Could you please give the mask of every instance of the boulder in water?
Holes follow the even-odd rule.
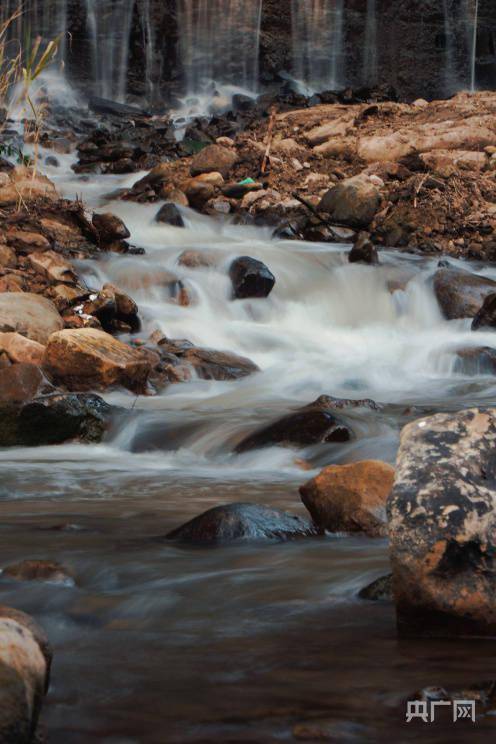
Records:
[[[487,374],[496,374],[496,349],[487,346],[483,347],[469,347],[456,350],[456,358],[454,366],[454,372],[468,376],[473,376]]]
[[[324,194],[318,207],[319,212],[329,213],[330,221],[356,228],[367,228],[372,221],[381,204],[381,195],[379,190],[367,175],[361,174],[350,178],[344,179]]]
[[[42,629],[25,613],[6,607],[0,607],[0,741],[6,744],[32,744],[44,696],[48,690],[52,653],[49,643]]]
[[[494,507],[496,480],[494,445],[496,438],[496,409],[474,409],[448,414],[439,414],[411,422],[402,431],[397,461],[396,479],[388,506],[390,550],[393,573],[393,585],[399,632],[407,636],[483,636],[496,634],[496,573],[494,566],[496,547],[496,511]]]
[[[394,468],[390,465],[380,461],[369,460],[343,465],[333,465],[325,468],[314,478],[300,488],[300,495],[314,522],[321,529],[330,532],[360,532],[372,537],[380,537],[386,535],[386,502],[393,486]]]
[[[235,150],[215,144],[211,144],[204,148],[194,156],[190,168],[190,172],[193,177],[205,173],[218,172],[225,178],[227,177],[234,166],[238,161],[238,156]]]
[[[245,503],[236,503],[223,506],[219,506],[209,510],[168,534],[166,538],[189,543],[209,545],[244,540],[286,540],[309,536],[317,534],[313,525],[306,519],[283,511],[262,505]]]
[[[492,293],[496,292],[496,282],[488,278],[457,269],[451,268],[441,268],[434,274],[434,290],[443,314],[447,319],[474,318],[478,312],[487,296]]]
[[[151,368],[149,361],[138,350],[127,345],[104,332],[93,328],[68,329],[52,334],[47,345],[45,357],[45,368],[56,380],[73,389],[107,388],[113,386],[122,386],[136,392],[144,391]]]
[[[199,348],[195,347],[186,351],[181,355],[182,359],[192,365],[200,378],[210,380],[232,380],[239,379],[259,371],[257,365],[247,358],[231,353]]]
[[[491,293],[485,297],[482,306],[474,317],[471,328],[475,331],[482,329],[496,328],[496,293]]]
[[[392,578],[392,574],[388,574],[380,577],[370,584],[361,589],[358,594],[359,598],[374,601],[390,601],[393,599]]]
[[[167,202],[160,208],[154,219],[158,222],[181,228],[185,226],[183,218],[180,211],[175,203]]]
[[[258,298],[264,298],[268,296],[272,290],[275,284],[275,277],[265,264],[257,260],[247,256],[243,256],[234,260],[230,266],[229,273],[233,288],[233,295],[235,299]]]
[[[109,428],[114,409],[97,395],[89,394],[54,393],[18,403],[0,403],[0,446],[40,446],[58,444],[73,440],[89,443],[100,442]]]
[[[107,244],[117,241],[125,240],[130,237],[130,232],[121,218],[111,213],[95,213],[92,219],[92,223],[95,228],[102,243]]]
[[[333,410],[340,406],[334,405],[334,399],[327,396],[322,396],[312,403],[297,410],[247,436],[236,446],[235,451],[241,453],[255,449],[276,446],[301,447],[322,442],[327,443],[337,443],[346,442],[353,438],[353,432],[344,422],[334,415]]]
[[[209,200],[215,196],[216,190],[214,184],[194,178],[189,181],[188,182],[185,188],[185,193],[189,203],[195,210],[201,210]]]
[[[28,338],[41,344],[46,344],[48,339],[51,334],[62,329],[64,325],[63,321],[54,304],[49,300],[39,295],[25,292],[2,292],[0,296],[0,332],[16,332]]]
[[[372,265],[379,265],[379,256],[377,250],[370,240],[368,233],[360,232],[356,241],[348,256],[349,262],[352,263],[362,263]]]

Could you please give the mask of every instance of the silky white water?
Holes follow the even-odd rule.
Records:
[[[496,347],[496,339],[492,332],[471,333],[469,320],[447,322],[442,317],[430,283],[438,261],[382,250],[380,267],[350,265],[347,260],[348,246],[272,240],[269,228],[235,226],[227,219],[214,220],[183,208],[186,228],[175,228],[153,221],[160,204],[140,205],[129,202],[102,202],[103,195],[121,185],[130,185],[141,175],[100,177],[88,182],[69,175],[70,156],[66,156],[61,170],[50,169],[50,174],[68,197],[80,193],[89,205],[121,215],[131,232],[131,242],[147,250],[144,256],[107,255],[96,261],[81,262],[78,267],[89,287],[97,289],[109,280],[129,293],[138,303],[143,324],[141,339],[158,329],[170,338],[188,339],[196,345],[243,355],[256,363],[262,371],[237,382],[219,382],[199,380],[169,386],[159,396],[135,398],[126,392],[109,393],[107,399],[134,412],[110,441],[100,447],[73,446],[2,452],[0,458],[18,461],[35,457],[38,463],[58,460],[61,471],[87,467],[114,471],[172,469],[194,476],[237,478],[294,477],[297,453],[280,447],[237,455],[231,450],[242,435],[324,394],[356,399],[371,398],[386,406],[380,413],[359,409],[346,412],[346,418],[357,435],[354,441],[338,448],[316,447],[307,453],[316,466],[328,461],[371,455],[393,458],[403,409],[416,405],[420,411],[450,409],[490,399],[495,389],[492,376],[465,377],[456,366],[456,350],[476,346]],[[228,269],[232,259],[246,254],[265,262],[276,277],[276,286],[268,299],[232,301]],[[215,253],[217,267],[190,269],[178,265],[178,258],[186,248]],[[192,300],[189,307],[178,306],[167,288],[170,273],[180,278]],[[484,269],[486,274],[496,275],[496,270]]]

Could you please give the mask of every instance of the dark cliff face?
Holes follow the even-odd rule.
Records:
[[[471,84],[474,29],[475,0],[446,0],[449,11],[448,23],[445,18],[443,0],[344,0],[344,18],[342,42],[342,63],[339,78],[342,85],[360,86],[367,83],[382,82],[394,85],[401,97],[409,99],[421,96],[426,98],[446,96]],[[135,0],[128,55],[128,93],[132,96],[166,100],[181,92],[183,76],[178,51],[178,39],[181,33],[177,20],[177,7],[180,0]],[[273,82],[279,72],[292,72],[292,31],[291,0],[263,0],[260,45],[260,75],[262,84]],[[68,33],[66,64],[69,76],[88,90],[91,85],[91,48],[84,0],[44,0],[57,8],[67,5]],[[480,87],[496,87],[496,3],[492,0],[479,0],[478,30],[476,37],[475,79]],[[366,51],[367,8],[375,4],[375,24],[373,32],[376,40],[373,67]],[[107,0],[108,9],[112,8],[114,0]]]

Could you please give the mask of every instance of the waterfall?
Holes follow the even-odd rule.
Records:
[[[367,0],[367,12],[366,19],[363,76],[364,82],[370,84],[377,81],[378,64],[377,53],[377,5],[376,0]]]
[[[476,86],[476,69],[477,47],[478,26],[479,14],[479,0],[474,0],[473,19],[471,54],[470,91],[475,92]]]
[[[92,75],[94,86],[94,92],[104,97],[119,101],[125,101],[127,82],[128,64],[130,52],[130,40],[135,0],[112,0],[106,3],[99,0],[85,0],[87,17],[87,32],[89,37],[91,49]]]
[[[455,53],[454,34],[454,11],[450,9],[449,0],[443,0],[444,36],[444,43],[445,61],[444,70],[446,94],[451,95],[456,89]]]
[[[262,0],[178,0],[178,27],[180,62],[183,72],[186,91],[190,94],[196,94],[204,92],[212,82],[233,85],[248,91],[255,91],[257,87]]]
[[[59,48],[59,60],[64,61],[66,52],[67,40],[67,0],[53,0],[53,2],[46,2],[46,0],[26,0],[22,3],[18,0],[0,0],[0,25],[4,24],[22,8],[22,12],[9,28],[7,37],[12,43],[10,47],[12,56],[19,52],[19,44],[24,44],[29,47],[34,41],[39,35],[45,43],[51,40],[58,40]]]
[[[293,48],[293,75],[307,89],[314,91],[335,88],[342,84],[343,26],[344,28],[344,0],[292,0]]]

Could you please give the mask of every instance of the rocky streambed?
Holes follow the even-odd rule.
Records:
[[[406,104],[383,102],[325,103],[247,117],[238,133],[221,131],[225,122],[195,122],[182,145],[161,146],[168,124],[127,111],[89,124],[77,137],[52,121],[43,138],[36,169],[3,161],[0,185],[0,459],[2,470],[2,602],[29,613],[44,626],[55,652],[52,681],[40,722],[53,742],[346,740],[375,741],[389,735],[405,741],[418,735],[418,726],[405,727],[405,701],[437,694],[448,701],[460,690],[478,700],[478,734],[489,736],[493,728],[489,642],[461,640],[456,635],[492,635],[493,472],[491,454],[496,358],[494,302],[496,271],[492,262],[494,219],[494,95],[478,94],[442,102]],[[473,723],[433,728],[433,741],[464,740]],[[364,593],[364,586],[390,573],[388,527],[401,639],[399,643],[389,579]],[[37,718],[44,662],[39,657],[36,705],[22,715],[28,742]],[[130,131],[150,131],[138,144]]]

